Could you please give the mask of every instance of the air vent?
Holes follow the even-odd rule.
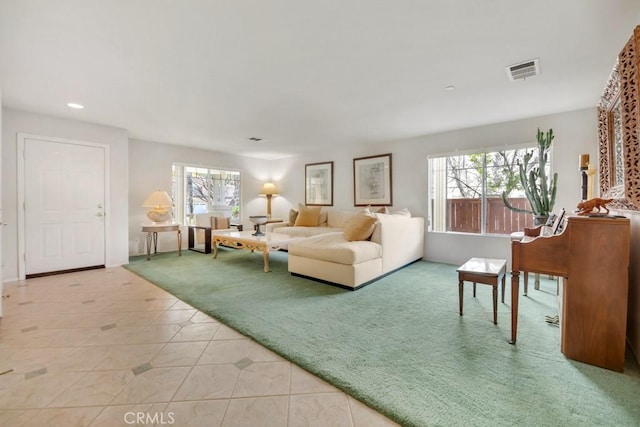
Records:
[[[509,78],[512,81],[529,78],[540,74],[539,67],[539,63],[538,59],[533,59],[527,61],[512,65],[506,67],[506,71]]]

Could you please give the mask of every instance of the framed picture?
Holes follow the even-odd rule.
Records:
[[[634,82],[629,76],[635,76],[640,70],[640,53],[635,52],[634,43],[628,43],[619,55],[597,106],[598,122],[599,156],[599,177],[600,197],[614,199],[608,206],[613,208],[636,211],[640,210],[640,194],[637,189],[640,185],[640,171],[637,167],[640,156],[638,148],[640,144],[638,133],[637,111],[635,106],[640,99],[640,95]],[[621,61],[624,56],[627,60]],[[621,86],[625,81],[625,87]]]
[[[381,206],[392,206],[392,154],[388,154],[358,158],[353,159],[354,177],[354,206],[360,206],[374,205]]]
[[[329,162],[309,164],[305,165],[305,205],[312,206],[333,206],[333,161]]]

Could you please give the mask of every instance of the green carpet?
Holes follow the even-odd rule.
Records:
[[[540,291],[530,290],[529,297],[521,297],[518,345],[510,346],[510,289],[507,285],[506,304],[498,304],[498,326],[492,324],[491,287],[479,284],[477,298],[472,298],[471,283],[465,289],[465,316],[459,317],[456,266],[424,262],[415,263],[355,292],[345,290],[290,275],[287,271],[287,253],[272,253],[270,274],[262,273],[262,255],[222,248],[217,261],[206,255],[186,251],[178,258],[175,253],[159,254],[149,261],[144,257],[132,258],[127,268],[332,384],[403,425],[409,426],[458,425],[541,425],[640,426],[640,373],[630,357],[624,375],[566,359],[559,350],[559,329],[544,322],[544,316],[557,314],[555,281],[543,281]]]

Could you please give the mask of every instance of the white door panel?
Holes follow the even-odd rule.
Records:
[[[98,147],[26,138],[25,143],[25,199],[25,244],[26,274],[32,274],[96,266],[105,264],[105,229],[103,205],[105,200],[105,149]]]

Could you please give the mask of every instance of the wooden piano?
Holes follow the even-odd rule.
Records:
[[[560,304],[561,352],[571,359],[621,372],[624,368],[628,291],[628,276],[630,241],[630,221],[626,218],[569,216],[562,232],[552,236],[527,236],[521,241],[512,241],[512,326],[511,343],[516,344],[518,315],[519,271],[553,275],[561,277]]]

